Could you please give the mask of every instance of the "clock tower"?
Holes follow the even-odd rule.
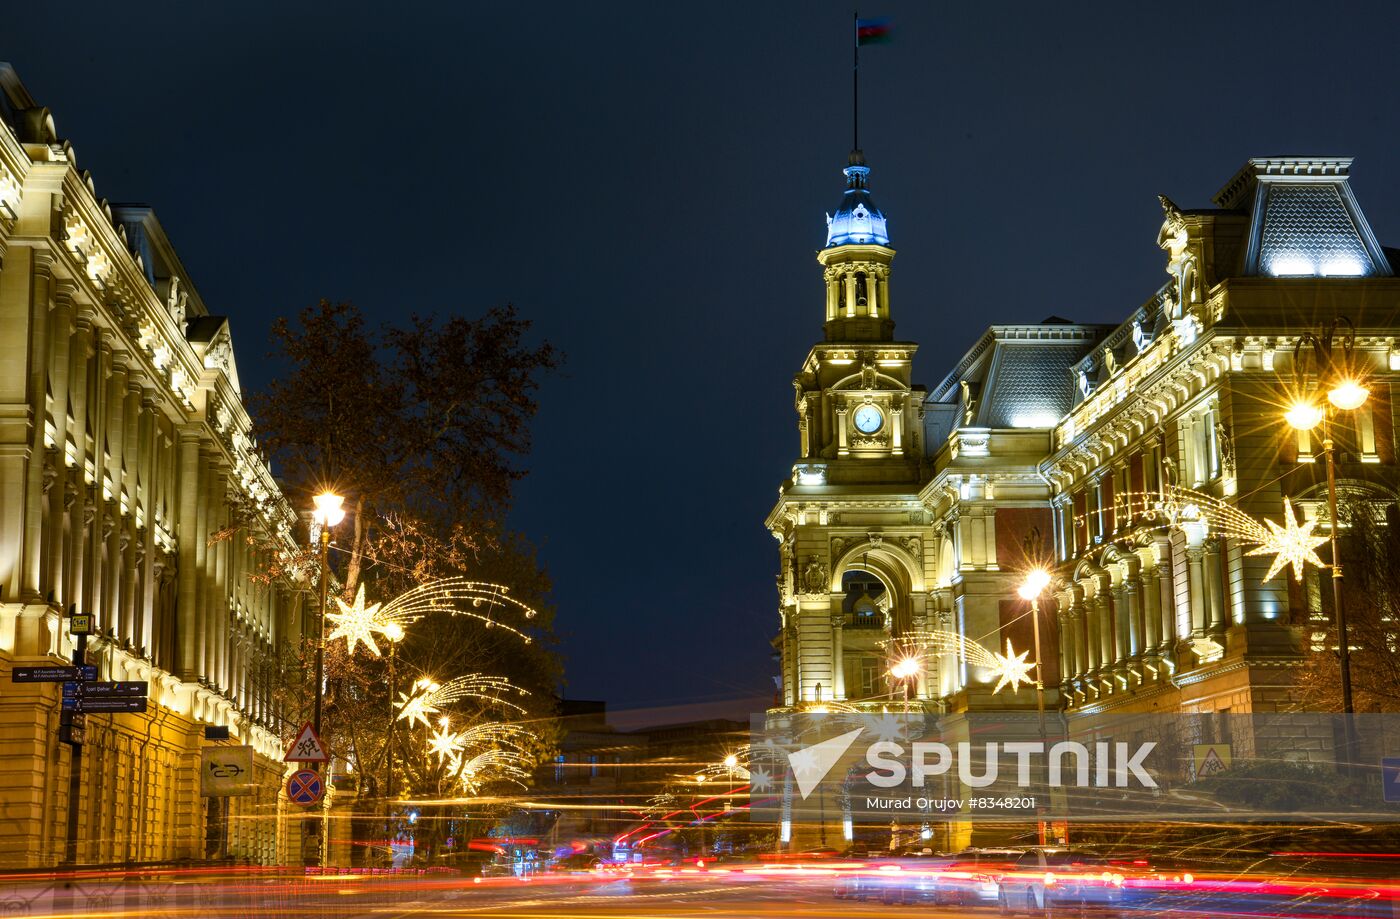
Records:
[[[890,643],[908,632],[930,628],[935,605],[929,586],[933,576],[928,515],[919,494],[928,477],[923,424],[924,389],[910,383],[915,343],[896,340],[889,281],[893,257],[886,217],[873,201],[869,186],[870,169],[859,150],[852,152],[844,172],[846,187],[839,208],[827,218],[826,244],[817,254],[824,286],[824,336],[810,350],[793,382],[798,426],[797,459],[766,524],[780,544],[780,633],[774,644],[781,662],[782,708],[818,707],[834,702],[875,710],[891,701],[885,659]],[[937,687],[921,672],[905,687],[914,701],[934,699]]]
[[[860,151],[853,151],[844,172],[847,186],[840,207],[828,219],[827,244],[816,254],[823,271],[825,298],[824,340],[813,346],[794,381],[802,465],[821,468],[827,483],[894,482],[916,477],[922,454],[921,417],[922,389],[916,393],[910,382],[915,343],[896,341],[890,305],[890,273],[895,251],[890,245],[886,217],[874,203],[869,190],[869,170]],[[798,474],[813,477],[816,469],[802,469]]]

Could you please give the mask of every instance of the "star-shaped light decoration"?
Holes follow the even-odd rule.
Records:
[[[439,728],[428,740],[429,753],[437,756],[440,764],[452,759],[464,749],[463,738],[461,734],[449,730],[449,726],[444,719]]]
[[[340,607],[341,613],[327,612],[325,617],[333,622],[334,628],[327,640],[346,637],[348,652],[353,654],[358,643],[362,641],[376,658],[380,653],[373,637],[373,632],[382,630],[382,624],[375,618],[380,606],[378,603],[366,606],[365,601],[365,588],[362,582],[359,587],[353,604],[348,604],[336,597],[336,604]]]
[[[1328,541],[1328,537],[1311,535],[1317,520],[1309,520],[1298,526],[1291,501],[1284,500],[1285,525],[1281,527],[1270,519],[1263,520],[1269,529],[1268,538],[1260,545],[1246,552],[1247,555],[1276,555],[1264,580],[1269,581],[1287,565],[1291,565],[1295,580],[1301,582],[1305,565],[1310,563],[1320,568],[1327,567],[1315,551],[1316,547]]]
[[[415,684],[413,694],[400,693],[400,699],[396,704],[400,710],[397,719],[408,721],[409,725],[420,724],[426,728],[429,724],[429,716],[436,714],[441,710],[434,703],[434,694],[440,687],[434,681],[421,679]]]
[[[994,694],[1000,692],[1003,687],[1009,685],[1014,695],[1018,693],[1019,685],[1023,683],[1028,685],[1034,682],[1029,676],[1029,671],[1035,668],[1037,664],[1026,661],[1029,651],[1023,651],[1017,656],[1008,637],[1005,656],[992,651],[992,657],[996,660],[992,672],[1000,678],[993,690]]]
[[[766,769],[760,768],[751,770],[750,777],[751,791],[758,793],[762,793],[772,790],[774,785],[772,776]]]

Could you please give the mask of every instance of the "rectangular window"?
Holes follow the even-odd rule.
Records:
[[[877,686],[879,679],[879,671],[876,659],[869,657],[862,657],[860,661],[860,685],[862,698],[871,698],[877,694]]]

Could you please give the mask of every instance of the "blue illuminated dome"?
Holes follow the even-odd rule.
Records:
[[[865,164],[861,150],[851,152],[848,165],[843,171],[847,179],[847,187],[841,205],[834,214],[827,217],[828,233],[826,248],[852,244],[889,245],[886,218],[874,203],[868,191],[868,177],[870,170]]]

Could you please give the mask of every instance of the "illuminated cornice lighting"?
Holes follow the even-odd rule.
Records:
[[[1320,261],[1308,253],[1300,252],[1286,252],[1275,255],[1269,259],[1267,271],[1270,276],[1283,278],[1292,277],[1362,277],[1368,273],[1368,266],[1354,256],[1344,255],[1331,255]]]
[[[1055,427],[1060,419],[1058,415],[1048,412],[1016,414],[1010,418],[1011,427],[1016,428],[1045,429]]]

